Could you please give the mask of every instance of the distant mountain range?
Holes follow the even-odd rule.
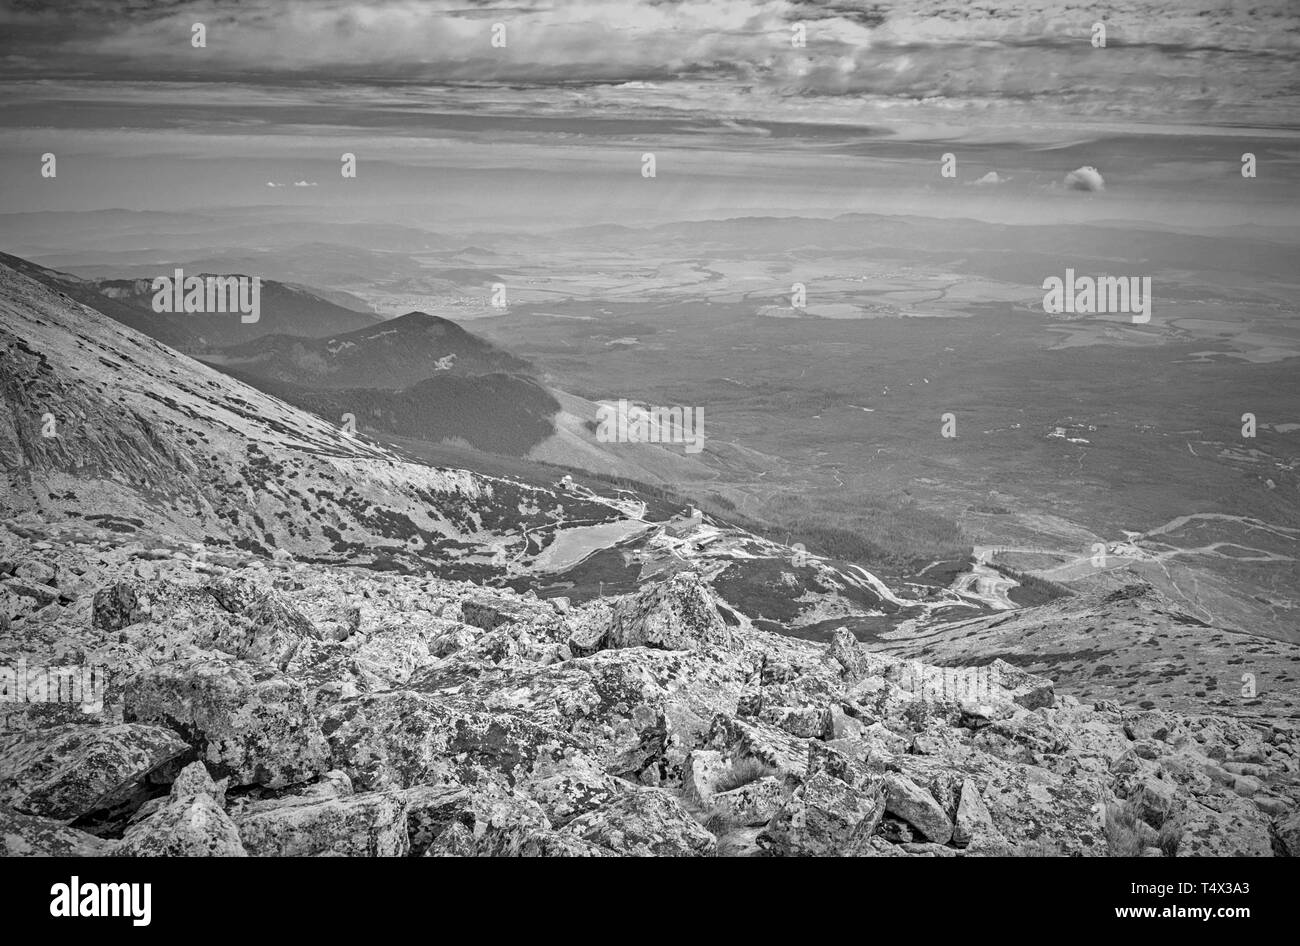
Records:
[[[263,279],[260,321],[244,325],[237,314],[196,316],[153,312],[149,279],[88,279],[44,267],[12,255],[0,254],[0,262],[69,298],[269,394],[338,424],[349,413],[363,432],[436,444],[462,445],[491,454],[535,459],[653,483],[708,480],[715,464],[761,468],[761,459],[731,445],[709,446],[702,456],[688,456],[678,448],[656,446],[629,451],[598,442],[589,431],[599,405],[550,387],[536,375],[535,366],[444,318],[417,311],[384,321],[376,313],[359,311],[366,303],[345,293]]]
[[[152,305],[154,294],[151,279],[87,279],[53,270],[7,254],[0,254],[0,262],[63,294],[172,347],[192,354],[260,339],[268,335],[317,337],[362,329],[381,321],[377,314],[347,307],[302,287],[263,278],[259,321],[245,324],[237,313],[176,314],[154,312]],[[159,275],[171,275],[171,268],[159,266]],[[339,293],[330,293],[336,300],[344,297]],[[188,274],[202,276],[208,274],[194,271]]]
[[[498,373],[531,373],[531,365],[466,331],[454,322],[421,312],[412,313],[348,332],[312,337],[297,337],[306,333],[269,334],[252,341],[230,346],[203,358],[211,364],[269,381],[313,388],[366,388],[399,389],[444,373],[459,376]]]

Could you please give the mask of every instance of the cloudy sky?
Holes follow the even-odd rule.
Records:
[[[1171,204],[1221,178],[1245,148],[1267,151],[1292,184],[1300,87],[1300,7],[1290,0],[1131,0],[1118,4],[1013,0],[992,11],[961,0],[902,2],[747,0],[517,2],[506,6],[463,2],[300,0],[19,3],[0,7],[0,128],[0,212],[108,207],[159,208],[315,202],[380,212],[424,206],[472,217],[594,220],[615,205],[649,218],[766,210],[907,209],[933,191],[940,153],[959,150],[966,184],[995,175],[996,184],[944,195],[945,212],[1014,216],[1025,208],[988,190],[1040,197],[1077,164],[1117,161],[1106,181],[1131,184],[1128,197]],[[31,179],[46,151],[59,155],[58,187],[33,188]],[[638,191],[640,155],[649,150],[660,160],[657,193]],[[342,188],[338,155],[358,155],[358,186]],[[1276,195],[1265,182],[1250,197],[1276,213]],[[1106,24],[1106,49],[1090,43],[1096,21]],[[206,48],[190,44],[195,23],[206,27]],[[505,48],[491,44],[496,24],[504,25]],[[801,23],[807,46],[790,42]]]

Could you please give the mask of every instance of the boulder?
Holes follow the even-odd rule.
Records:
[[[236,826],[224,810],[224,784],[215,783],[202,763],[194,762],[184,769],[173,784],[168,801],[145,818],[128,827],[115,853],[124,856],[203,857],[247,857]]]
[[[415,691],[399,690],[341,700],[322,711],[321,724],[330,748],[331,767],[345,771],[359,789],[406,788],[420,784],[471,783],[499,774],[512,784],[532,773],[536,765],[563,758],[566,752],[582,747],[578,739],[510,713],[469,712]]]
[[[71,820],[94,809],[109,807],[124,801],[152,780],[170,782],[169,764],[178,763],[190,748],[175,732],[158,726],[133,723],[119,725],[101,726],[70,724],[0,736],[0,804],[26,814]]]
[[[95,857],[112,855],[115,843],[69,827],[56,820],[15,812],[6,808],[0,808],[0,857]]]
[[[224,652],[242,660],[265,661],[282,669],[304,639],[320,639],[322,635],[310,621],[282,595],[273,589],[262,589],[250,582],[233,579],[224,579],[208,585],[206,590],[224,613],[206,621],[199,621],[194,640],[200,646]]]
[[[947,844],[952,838],[953,826],[943,809],[930,792],[919,786],[905,775],[890,773],[885,778],[886,812],[908,823],[929,841],[939,844]]]
[[[785,799],[758,838],[759,845],[769,853],[785,856],[861,856],[870,850],[869,842],[885,812],[883,797],[877,787],[856,789],[822,770],[810,776]]]
[[[729,824],[747,826],[766,825],[784,802],[784,782],[775,776],[766,776],[729,790],[715,793],[711,799],[710,810],[725,819]]]
[[[963,781],[952,834],[952,842],[956,847],[977,849],[1005,843],[975,782],[968,778]]]
[[[258,784],[278,788],[309,780],[327,768],[328,747],[319,726],[308,710],[306,691],[302,684],[267,668],[230,661],[198,659],[160,665],[135,675],[125,686],[124,711],[127,720],[165,724],[181,734],[212,769],[238,785]]]
[[[618,854],[636,856],[711,856],[716,848],[716,838],[696,822],[676,799],[663,790],[651,788],[634,788],[629,792],[574,819],[563,831]]]
[[[777,774],[802,776],[805,770],[808,756],[808,740],[797,737],[769,723],[747,718],[741,719],[724,713],[714,716],[705,742],[709,747],[721,751],[735,763],[748,759],[761,763]]]
[[[1188,801],[1178,816],[1179,833],[1177,847],[1177,857],[1265,857],[1274,855],[1269,819],[1248,800],[1237,796],[1225,795],[1213,798],[1216,808],[1212,808],[1200,801]]]
[[[103,587],[96,591],[92,600],[92,625],[95,629],[108,632],[115,632],[146,618],[149,612],[142,607],[134,582],[119,581]]]
[[[1276,836],[1282,853],[1289,857],[1300,857],[1300,810],[1279,822],[1276,827]]]
[[[684,572],[632,596],[623,599],[615,606],[607,636],[608,646],[613,648],[648,647],[669,650],[696,650],[709,647],[728,648],[735,646],[732,633],[719,614],[712,590],[693,573]]]
[[[318,856],[330,854],[356,857],[405,856],[409,851],[406,797],[399,791],[381,791],[338,797],[299,796],[250,802],[234,812],[232,816],[248,853],[253,856]]]
[[[472,790],[444,787],[419,786],[404,792],[408,808],[408,827],[412,853],[427,856],[517,857],[522,856],[584,856],[596,853],[590,845],[575,838],[557,834],[542,808],[524,795],[499,785],[490,783]]]
[[[630,784],[607,774],[585,759],[570,757],[552,766],[541,766],[539,772],[527,780],[522,787],[527,796],[541,806],[552,825],[558,828],[566,825],[575,818],[611,801],[631,789]]]

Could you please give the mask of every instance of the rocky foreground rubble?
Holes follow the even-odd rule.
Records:
[[[707,586],[687,572],[625,598],[605,598],[579,608],[456,582],[301,564],[213,566],[176,557],[143,562],[45,543],[10,542],[0,557],[0,663],[102,666],[109,672],[102,708],[9,701],[0,742],[0,837],[6,855],[424,856],[799,855],[874,856],[1073,855],[1294,855],[1300,852],[1300,729],[1294,720],[1258,720],[1139,711],[1057,695],[1051,682],[998,660],[974,673],[875,654],[844,630],[823,646],[724,621]]]

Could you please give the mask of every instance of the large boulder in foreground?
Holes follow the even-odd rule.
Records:
[[[1218,796],[1202,796],[1201,800],[1188,802],[1179,815],[1181,830],[1177,850],[1178,857],[1266,857],[1274,855],[1269,819],[1250,801],[1226,793]],[[1213,809],[1201,801],[1213,802]]]
[[[885,812],[884,800],[879,789],[873,786],[854,787],[824,771],[817,771],[796,787],[774,815],[758,839],[761,847],[774,854],[784,856],[862,856],[869,850],[871,838]]]
[[[246,849],[252,856],[308,856],[337,855],[357,857],[404,856],[409,852],[406,800],[400,792],[385,791],[332,797],[309,795],[251,802],[235,813],[234,819]]]
[[[613,649],[642,646],[670,650],[696,650],[710,647],[731,648],[734,643],[732,633],[718,613],[711,589],[695,573],[684,572],[621,601],[615,606],[607,636],[607,645]]]
[[[952,839],[953,825],[940,805],[930,792],[918,785],[905,775],[890,772],[885,779],[886,812],[908,823],[929,841],[940,844],[946,844]]]
[[[185,768],[173,784],[168,801],[149,815],[128,828],[116,853],[125,856],[199,857],[247,857],[236,826],[223,809],[224,788],[213,781],[202,763],[194,762]]]
[[[574,819],[565,830],[587,841],[621,855],[642,856],[711,856],[716,850],[716,838],[691,817],[679,801],[660,789],[638,788]]]
[[[156,772],[189,752],[189,746],[172,730],[153,725],[130,723],[107,726],[69,724],[0,736],[0,803],[19,812],[66,820],[125,800]]]
[[[322,712],[322,727],[331,748],[333,766],[347,773],[359,790],[407,788],[422,784],[473,783],[500,776],[512,784],[532,773],[534,766],[564,758],[565,754],[582,746],[578,739],[515,714],[467,711],[414,691],[402,690],[364,695],[337,702]]]
[[[412,853],[427,856],[519,857],[574,856],[606,856],[609,852],[569,833],[557,833],[542,808],[523,794],[496,784],[489,783],[472,789],[428,786],[419,786],[404,793],[408,808],[408,824]]]
[[[277,788],[308,780],[327,768],[328,747],[318,725],[308,710],[305,686],[264,666],[241,664],[233,661],[196,659],[157,666],[136,675],[125,687],[124,716],[129,720],[162,724],[180,732],[214,771],[230,778],[233,785],[258,784]]]
[[[66,826],[59,821],[20,813],[0,807],[0,857],[86,857],[107,856],[113,853],[114,843]]]

